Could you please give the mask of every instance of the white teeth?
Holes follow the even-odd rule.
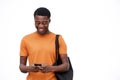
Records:
[[[39,31],[43,31],[45,29],[39,29]]]

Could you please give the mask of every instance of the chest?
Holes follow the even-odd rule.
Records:
[[[48,39],[30,39],[27,43],[27,48],[29,53],[54,53],[55,51],[55,39],[54,38],[50,38]]]

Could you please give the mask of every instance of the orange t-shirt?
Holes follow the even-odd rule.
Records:
[[[28,56],[29,66],[30,64],[39,63],[46,63],[50,65],[53,65],[56,59],[55,46],[55,39],[56,35],[54,33],[50,32],[50,33],[45,35],[41,35],[36,32],[32,33],[28,35],[27,35],[24,37],[23,38],[21,42],[20,51],[20,56]],[[52,72],[45,73],[39,72],[29,72],[28,77],[27,75],[27,80],[56,80],[55,74]],[[66,44],[65,44],[64,40],[60,34],[59,41],[59,50],[60,54],[66,54],[67,52]]]

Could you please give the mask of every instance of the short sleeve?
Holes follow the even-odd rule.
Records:
[[[28,53],[26,43],[24,37],[21,41],[20,50],[20,56],[28,56]]]
[[[60,34],[59,39],[59,50],[60,54],[67,54],[67,47],[65,42],[62,36]]]

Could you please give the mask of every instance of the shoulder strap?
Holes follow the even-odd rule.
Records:
[[[59,35],[56,35],[55,44],[55,49],[56,55],[56,59],[58,59],[59,53],[59,43],[58,38],[59,40]]]

